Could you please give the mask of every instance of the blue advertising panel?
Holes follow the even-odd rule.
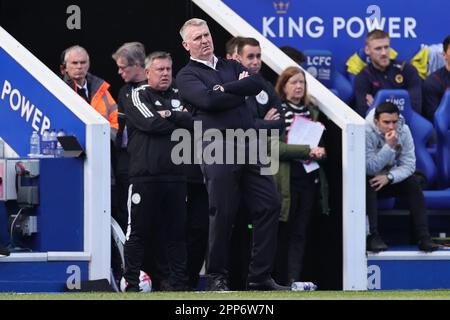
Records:
[[[332,52],[334,62],[338,71],[345,71],[345,61],[356,51],[364,45],[364,36],[374,28],[382,29],[389,33],[392,40],[391,45],[399,54],[399,59],[410,59],[419,49],[421,44],[431,44],[442,43],[443,39],[449,34],[448,23],[448,13],[450,9],[450,2],[443,0],[430,0],[425,2],[421,0],[412,0],[407,2],[382,0],[373,1],[365,0],[342,0],[338,1],[326,0],[319,1],[313,0],[286,0],[282,1],[264,0],[222,0],[226,4],[266,37],[278,46],[289,45],[302,50],[328,50]]]
[[[51,93],[0,46],[0,116],[2,119],[2,124],[0,127],[0,135],[15,151],[21,157],[27,156],[29,152],[29,140],[32,132],[37,131],[41,136],[45,129],[64,129],[66,133],[73,134],[77,137],[83,147],[85,147],[85,124],[80,120],[59,100]]]
[[[75,281],[84,281],[88,280],[89,269],[88,262],[82,261],[46,261],[44,262],[9,262],[0,264],[0,292],[24,292],[28,293],[35,292],[63,292],[67,287],[67,285],[76,284]]]
[[[63,159],[60,158],[56,159],[40,159],[40,183],[42,192],[40,194],[40,205],[37,207],[38,233],[33,237],[27,241],[23,238],[22,243],[29,246],[35,251],[41,252],[52,251],[83,251],[84,239],[84,221],[83,212],[84,208],[83,197],[83,160],[75,158],[69,158]]]
[[[450,267],[450,260],[372,260],[368,259],[368,290],[408,290],[419,289],[423,290],[436,289],[446,289],[450,288],[450,277],[448,271]]]

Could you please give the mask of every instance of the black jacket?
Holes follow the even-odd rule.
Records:
[[[262,91],[255,96],[248,97],[246,100],[246,104],[250,109],[252,113],[255,123],[255,129],[275,129],[284,130],[284,123],[283,112],[280,100],[271,83],[264,81],[264,87]],[[273,108],[276,108],[280,116],[280,120],[263,120],[268,111]]]
[[[264,87],[264,80],[260,75],[254,74],[242,80],[238,80],[239,74],[244,71],[248,71],[244,67],[235,61],[231,60],[227,60],[219,58],[215,70],[201,63],[191,60],[185,67],[181,69],[177,76],[177,86],[180,90],[180,95],[184,101],[191,105],[194,109],[193,115],[195,120],[202,120],[203,131],[212,128],[221,130],[230,129],[243,129],[254,128],[254,120],[250,109],[245,102],[246,96],[250,96],[257,95]],[[220,85],[224,88],[224,92],[214,89],[215,85]]]
[[[181,111],[183,107],[178,97],[178,90],[174,88],[170,88],[164,92],[159,92],[152,89],[147,85],[133,89],[131,96],[125,101],[125,110],[127,117],[126,121],[129,135],[128,152],[130,156],[130,163],[129,174],[131,183],[150,181],[172,181],[185,180],[183,166],[174,164],[171,158],[172,149],[178,142],[171,141],[171,135],[174,130],[181,128],[192,130],[192,118],[190,113]],[[156,111],[171,110],[172,114],[170,118],[163,118]]]
[[[354,110],[364,118],[365,118],[368,107],[366,100],[366,95],[370,94],[374,97],[379,90],[386,89],[404,89],[408,91],[413,109],[418,113],[421,114],[422,104],[422,81],[414,67],[408,63],[402,62],[395,60],[391,60],[390,65],[383,71],[376,69],[371,63],[360,71],[361,72],[356,76],[354,84],[356,105]]]
[[[122,144],[123,132],[125,127],[126,121],[125,107],[126,101],[131,95],[132,90],[143,85],[147,85],[147,80],[139,82],[131,82],[126,84],[122,86],[119,92],[117,100],[119,113],[118,118],[119,127],[116,138],[115,144],[118,149],[120,149]]]
[[[436,110],[440,103],[443,96],[447,90],[450,90],[450,71],[447,70],[445,66],[428,76],[424,83],[423,88],[423,114],[429,121],[434,122],[434,114]]]

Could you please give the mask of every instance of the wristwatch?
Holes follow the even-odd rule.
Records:
[[[164,114],[164,118],[168,118],[171,117],[172,114],[170,110],[165,110]]]
[[[387,178],[390,184],[391,183],[394,181],[394,177],[390,172],[388,173],[387,174]]]

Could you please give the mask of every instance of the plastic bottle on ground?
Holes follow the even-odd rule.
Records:
[[[317,289],[317,285],[311,282],[293,282],[291,286],[291,290],[294,291],[314,291]]]

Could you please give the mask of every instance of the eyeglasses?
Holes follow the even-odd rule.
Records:
[[[120,66],[118,64],[117,68],[118,66],[118,70],[123,71],[129,67],[133,66],[132,65]]]

